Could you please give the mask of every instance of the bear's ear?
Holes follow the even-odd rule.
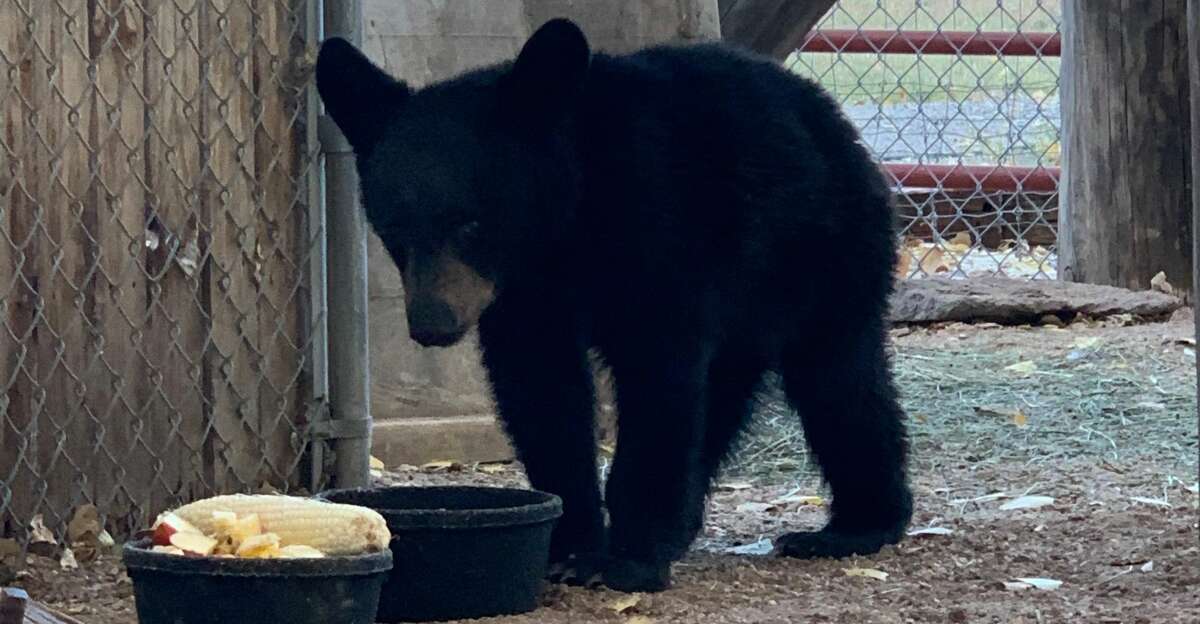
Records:
[[[407,85],[392,78],[374,64],[356,48],[344,39],[334,37],[326,40],[321,47],[316,64],[316,79],[318,91],[327,111],[356,151],[365,151],[370,149],[388,119],[410,94]]]
[[[587,76],[591,54],[585,35],[576,24],[567,19],[560,18],[547,21],[528,40],[517,57],[510,72],[502,81],[502,95],[508,110],[530,119],[540,119],[551,121],[567,109],[571,102],[579,93]]]

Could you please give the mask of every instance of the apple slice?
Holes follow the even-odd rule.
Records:
[[[176,532],[170,536],[171,545],[178,548],[188,555],[201,556],[207,556],[212,554],[218,544],[217,540],[200,533],[182,532]]]
[[[153,552],[176,555],[184,555],[184,552],[179,548],[175,546],[170,546],[156,545],[151,548],[152,553]]]
[[[195,526],[172,512],[166,512],[159,515],[154,525],[151,540],[153,545],[168,546],[172,544],[171,537],[177,534],[184,533],[204,536],[202,532]]]

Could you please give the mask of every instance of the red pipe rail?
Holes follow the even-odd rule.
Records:
[[[1012,56],[1059,57],[1061,53],[1061,38],[1059,34],[1046,32],[916,31],[843,29],[820,29],[810,33],[800,48],[803,52],[888,54],[916,54],[974,56]],[[1002,191],[1057,192],[1061,172],[1059,167],[1021,167],[998,165],[932,165],[901,163],[885,163],[883,168],[894,177],[899,186],[912,188],[977,189],[987,192]]]
[[[899,187],[941,189],[979,189],[983,191],[1015,191],[1052,193],[1057,191],[1061,170],[1056,167],[1029,167],[998,165],[937,165],[902,163],[885,163],[882,168],[897,181]]]
[[[1032,56],[1057,57],[1061,55],[1061,38],[1058,33],[1040,32],[915,31],[837,29],[822,29],[811,32],[799,50],[806,52],[916,54],[978,56]]]

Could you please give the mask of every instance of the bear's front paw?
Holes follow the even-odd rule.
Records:
[[[615,590],[625,592],[656,592],[666,590],[670,585],[670,577],[671,567],[669,562],[661,563],[612,558],[604,569],[603,576],[604,585]]]
[[[547,580],[553,583],[559,583],[574,586],[580,586],[593,588],[599,586],[602,582],[602,574],[608,562],[607,556],[599,553],[582,553],[569,555],[565,558],[551,564],[548,569]]]

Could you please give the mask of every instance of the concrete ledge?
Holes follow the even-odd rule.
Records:
[[[489,415],[477,415],[439,418],[413,418],[375,421],[372,436],[372,454],[389,466],[404,464],[421,464],[432,461],[448,460],[466,463],[511,460],[514,454],[506,435],[495,418]]]

